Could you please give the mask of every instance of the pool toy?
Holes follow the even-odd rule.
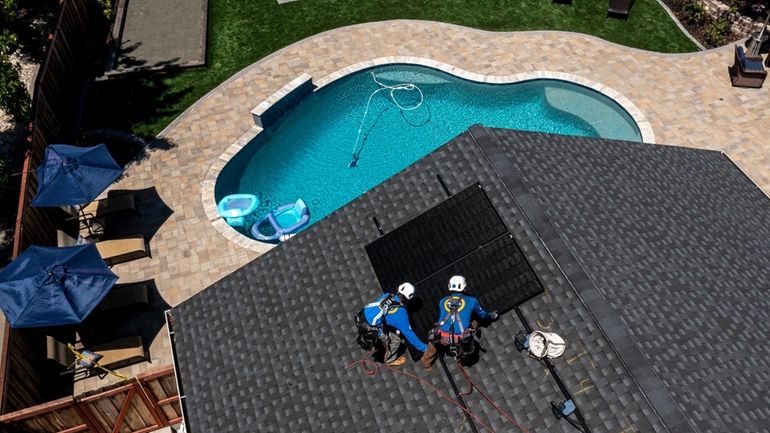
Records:
[[[252,226],[251,233],[254,238],[261,241],[270,241],[287,239],[291,235],[308,225],[310,218],[309,208],[302,199],[298,199],[295,203],[291,203],[280,206],[267,214],[259,221]],[[272,229],[273,233],[262,231],[267,224]]]
[[[224,197],[219,203],[217,209],[219,214],[226,220],[228,224],[234,227],[242,227],[245,222],[245,217],[254,212],[260,203],[259,199],[254,195],[248,194],[234,194]]]

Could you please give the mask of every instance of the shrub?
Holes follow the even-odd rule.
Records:
[[[9,30],[16,20],[16,3],[12,0],[7,0],[0,5],[0,108],[17,121],[22,121],[26,119],[30,105],[30,98],[24,85],[21,81],[20,66],[12,62],[10,56],[19,48],[18,35]]]
[[[0,53],[0,108],[19,122],[26,120],[31,103],[30,98],[25,86],[21,81],[20,66],[12,62],[9,56]]]
[[[688,0],[682,5],[682,10],[684,13],[688,23],[695,26],[701,26],[705,21],[707,16],[707,12],[705,7],[700,0]]]
[[[723,45],[730,30],[730,23],[726,18],[721,18],[711,22],[706,26],[705,33],[705,39],[708,44],[715,47]]]
[[[97,0],[97,3],[102,12],[104,16],[107,20],[112,20],[114,14],[112,0]]]

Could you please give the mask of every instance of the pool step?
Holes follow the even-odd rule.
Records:
[[[596,104],[586,105],[586,98],[595,99],[591,92],[584,92],[558,87],[547,86],[544,90],[546,102],[553,108],[573,115],[582,119],[592,126],[601,137],[610,139],[638,135],[637,129],[633,123],[612,121],[606,119],[618,119],[617,111],[599,100],[597,95]],[[619,105],[616,110],[623,110]]]

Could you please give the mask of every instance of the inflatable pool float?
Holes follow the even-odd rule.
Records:
[[[310,217],[309,209],[303,200],[300,199],[296,202],[280,206],[267,214],[259,221],[252,226],[251,233],[254,238],[261,241],[273,241],[279,239],[283,240],[308,225]],[[264,228],[271,228],[273,233],[266,232],[261,229],[265,226],[270,226]]]
[[[217,209],[219,214],[226,220],[228,224],[234,227],[240,227],[244,225],[245,217],[254,212],[260,203],[259,199],[255,196],[250,194],[234,194],[224,197],[219,203]]]

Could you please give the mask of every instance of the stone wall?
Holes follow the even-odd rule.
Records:
[[[752,32],[759,31],[763,22],[764,21],[756,21],[737,13],[730,13],[730,7],[727,5],[717,0],[702,0],[705,6],[707,11],[711,17],[716,19],[722,17],[724,17],[733,24],[731,26],[731,31],[734,35],[738,35],[742,37],[748,37]]]

